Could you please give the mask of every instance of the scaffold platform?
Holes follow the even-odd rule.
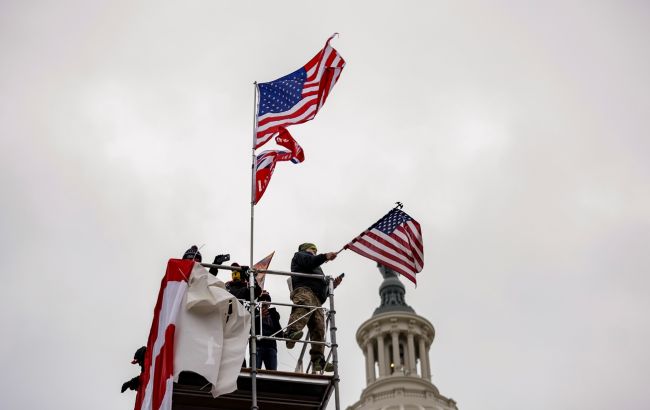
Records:
[[[272,371],[258,369],[256,375],[257,406],[261,410],[285,409],[290,410],[325,410],[335,386],[334,376],[326,375]],[[202,377],[194,374],[182,374],[179,383],[174,384],[172,404],[172,410],[246,410],[251,408],[252,398],[251,368],[242,368],[237,381],[237,391],[213,398],[205,381]]]

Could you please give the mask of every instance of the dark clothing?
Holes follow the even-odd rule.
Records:
[[[259,326],[260,322],[259,309],[256,313],[255,318],[255,331],[257,335],[270,336],[282,329],[280,322],[280,315],[275,308],[268,308],[268,315],[262,317],[262,332],[260,333]],[[257,341],[257,347],[269,347],[277,350],[277,344],[275,340],[269,339],[262,339]],[[282,335],[278,333],[273,337],[282,337]]]
[[[241,281],[230,281],[225,284],[226,290],[238,299],[250,300],[250,293],[248,287],[248,283]],[[262,292],[262,290],[255,280],[254,295],[256,300]]]
[[[299,251],[294,254],[291,264],[291,271],[295,272],[311,274],[322,276],[312,278],[292,276],[292,286],[294,290],[301,287],[305,287],[311,289],[314,294],[319,300],[321,304],[327,299],[329,291],[327,282],[320,266],[327,260],[325,254],[312,255],[311,253],[304,251]]]
[[[320,307],[328,297],[329,287],[320,266],[327,261],[326,254],[313,255],[305,251],[299,251],[294,254],[291,265],[291,272],[314,274],[314,278],[292,276],[292,284],[293,290],[290,296],[294,304],[307,306]],[[313,309],[293,306],[289,320],[287,332],[293,332],[301,330],[307,325],[311,341],[322,342],[325,338],[325,319],[322,309]],[[323,358],[324,345],[312,344],[310,352],[313,361]]]
[[[262,362],[267,370],[277,370],[277,349],[270,347],[265,347],[261,346],[257,348],[257,368],[261,370]]]
[[[267,370],[277,370],[277,344],[275,340],[267,339],[262,339],[257,341],[257,358],[257,368],[261,368],[263,363]],[[280,315],[275,308],[268,308],[268,314],[262,316],[262,330],[261,334],[265,336],[270,336],[282,329],[280,322]],[[260,334],[259,326],[260,322],[259,309],[256,313],[255,322],[255,330],[256,334]],[[282,337],[281,333],[274,336],[277,337]]]

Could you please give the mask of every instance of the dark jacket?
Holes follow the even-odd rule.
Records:
[[[239,281],[230,281],[225,284],[226,290],[238,299],[250,300],[250,295],[247,282]],[[255,285],[254,292],[255,300],[259,297],[262,291],[256,280]]]
[[[295,272],[319,275],[322,276],[312,278],[292,276],[292,285],[293,289],[304,287],[311,289],[322,305],[328,297],[328,284],[323,275],[323,272],[320,266],[327,260],[325,254],[312,255],[311,253],[305,251],[301,251],[295,253],[291,263],[291,271]]]
[[[266,317],[262,317],[262,335],[269,336],[283,329],[280,323],[280,315],[275,308],[271,307],[268,309],[269,313]],[[262,339],[257,342],[257,346],[264,347],[271,347],[277,350],[277,344],[275,340],[267,339]],[[259,328],[260,316],[259,309],[257,309],[255,319],[255,331],[259,336],[260,332]],[[282,337],[282,334],[278,333],[273,337]]]

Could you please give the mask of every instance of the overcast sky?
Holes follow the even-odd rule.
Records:
[[[255,210],[255,260],[276,251],[271,268],[286,270],[299,243],[315,242],[321,251],[336,251],[400,201],[423,228],[426,264],[416,288],[406,280],[407,302],[437,328],[431,350],[432,382],[463,410],[578,409],[649,409],[650,269],[649,119],[650,5],[643,1],[527,2],[390,2],[48,1],[0,1],[0,181],[2,192],[0,215],[0,327],[1,409],[132,409],[135,393],[119,393],[120,384],[139,373],[129,362],[135,349],[146,342],[161,278],[168,258],[179,257],[190,244],[203,245],[204,260],[227,251],[239,263],[249,260],[250,168],[253,115],[253,81],[270,81],[303,66],[335,31],[341,34],[332,43],[348,63],[317,119],[290,129],[307,153],[304,164],[279,163],[267,192]],[[355,340],[356,329],[378,307],[380,277],[374,263],[347,250],[324,268],[329,274],[348,273],[337,293],[342,407],[355,403],[365,384],[363,356]],[[275,301],[289,301],[283,277],[266,280]],[[280,348],[280,369],[293,368],[297,352]]]

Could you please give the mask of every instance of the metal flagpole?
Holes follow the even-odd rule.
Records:
[[[249,270],[249,276],[250,306],[251,324],[249,348],[250,348],[249,363],[251,370],[251,395],[252,397],[251,410],[258,410],[257,402],[256,379],[256,347],[255,328],[254,324],[255,320],[255,312],[254,291],[255,277]],[[257,164],[255,151],[257,128],[257,93],[258,91],[257,82],[254,82],[254,93],[253,116],[254,120],[252,150],[251,181],[251,202],[250,241],[250,246],[249,269],[253,267],[254,220],[254,211],[256,188],[255,184],[256,180],[256,170]]]

